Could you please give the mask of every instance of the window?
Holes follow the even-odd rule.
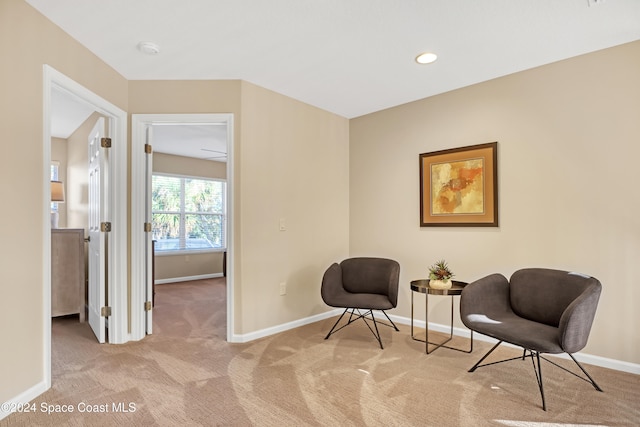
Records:
[[[222,181],[182,176],[159,175],[153,174],[152,179],[152,234],[155,241],[155,250],[159,252],[165,252],[199,250],[220,250],[225,248],[226,183]]]
[[[59,179],[59,162],[57,161],[52,161],[52,162],[50,166],[50,180],[53,181],[58,181]],[[50,202],[51,212],[58,212],[59,206],[58,207],[59,202]]]

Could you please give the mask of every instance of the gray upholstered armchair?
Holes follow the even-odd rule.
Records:
[[[499,340],[497,344],[468,371],[474,371],[479,367],[521,358],[518,357],[480,365],[503,341],[524,348],[523,358],[531,357],[542,400],[542,406],[545,411],[546,407],[540,364],[540,358],[553,364],[592,384],[596,390],[603,391],[572,355],[585,347],[595,314],[601,290],[601,283],[595,278],[576,273],[557,270],[537,268],[517,270],[509,280],[499,274],[494,274],[476,281],[466,286],[461,295],[460,310],[462,321],[469,329]],[[539,355],[544,353],[557,354],[566,352],[587,378],[570,371]]]
[[[399,273],[400,267],[396,261],[382,258],[351,258],[343,261],[339,264],[335,263],[328,268],[323,277],[321,289],[321,296],[327,305],[345,309],[325,338],[326,340],[331,335],[359,319],[363,319],[366,324],[378,341],[381,348],[383,347],[377,324],[393,327],[397,331],[399,330],[384,311],[395,308],[397,304]],[[388,324],[375,319],[373,310],[380,310],[391,324]],[[350,314],[347,323],[336,329],[342,319],[349,310]],[[372,321],[373,329],[371,326],[367,320]]]

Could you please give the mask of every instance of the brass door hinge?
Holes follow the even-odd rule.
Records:
[[[147,301],[144,303],[144,307],[145,311],[150,311],[152,308],[152,303],[151,301]]]
[[[147,232],[151,232],[152,230],[152,224],[148,222],[145,222],[144,225],[144,231]]]
[[[100,225],[100,231],[103,232],[111,232],[111,222],[101,222]]]
[[[104,148],[111,148],[112,144],[112,139],[107,137],[103,137],[102,139],[101,137],[101,147]]]
[[[111,307],[107,306],[101,308],[101,316],[104,317],[110,317],[111,315]]]
[[[145,144],[144,149],[146,154],[151,154],[152,152],[152,145],[150,144]]]

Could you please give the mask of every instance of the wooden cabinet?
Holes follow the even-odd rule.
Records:
[[[53,317],[78,313],[80,322],[85,321],[85,276],[84,229],[52,229],[51,242],[51,305],[51,312]]]

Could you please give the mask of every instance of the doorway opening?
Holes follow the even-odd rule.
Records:
[[[50,174],[52,155],[51,143],[52,137],[52,99],[56,91],[105,117],[108,124],[105,128],[105,133],[111,138],[112,146],[109,153],[110,163],[105,170],[108,189],[102,214],[103,221],[110,221],[109,245],[104,251],[105,259],[108,259],[105,275],[109,278],[104,290],[109,296],[108,305],[111,311],[110,316],[105,306],[105,317],[109,317],[109,343],[123,343],[129,340],[127,325],[127,173],[127,116],[125,112],[64,75],[48,65],[43,66],[43,166],[42,199],[43,261],[43,321],[44,325],[43,342],[43,359],[45,385],[47,389],[51,387],[51,318],[52,310],[51,285],[52,277],[51,224],[51,191]],[[88,164],[85,170],[88,175]]]
[[[233,114],[132,114],[131,186],[131,219],[132,223],[131,238],[131,280],[132,284],[131,301],[132,310],[131,329],[132,339],[141,339],[152,331],[152,321],[153,310],[145,309],[153,299],[152,248],[152,239],[151,186],[153,167],[153,154],[159,152],[187,157],[197,157],[223,164],[226,183],[224,245],[225,254],[224,259],[226,278],[226,329],[227,341],[231,341],[233,334]],[[196,134],[201,133],[209,133],[217,133],[216,139],[220,145],[195,145],[189,148],[187,144],[171,149],[171,144],[159,149],[156,148],[163,138],[170,139],[177,132]]]

